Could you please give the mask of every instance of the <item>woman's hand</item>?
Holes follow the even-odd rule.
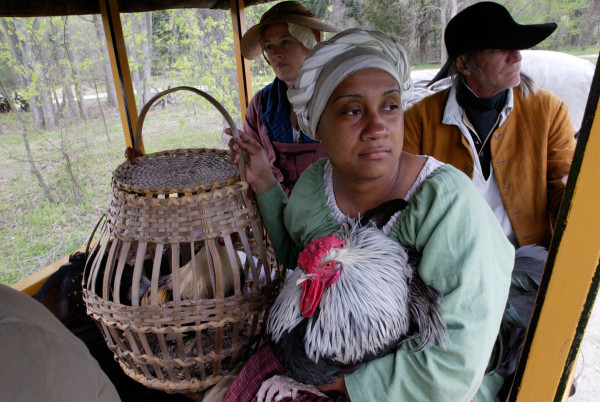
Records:
[[[347,389],[345,383],[344,376],[336,378],[332,383],[318,386],[316,386],[319,390],[324,392],[335,391],[341,392],[347,394]]]
[[[242,131],[238,131],[240,136],[238,140],[231,138],[228,145],[231,151],[229,161],[238,167],[241,156],[240,150],[245,157],[245,168],[246,180],[250,185],[256,194],[261,194],[276,184],[277,181],[271,170],[269,161],[266,153],[260,144],[248,135]],[[231,131],[228,127],[225,131],[227,135],[231,135]]]

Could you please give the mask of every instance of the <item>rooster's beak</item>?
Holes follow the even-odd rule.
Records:
[[[312,280],[313,279],[315,275],[313,274],[303,273],[296,281],[296,285],[299,285],[308,280]]]

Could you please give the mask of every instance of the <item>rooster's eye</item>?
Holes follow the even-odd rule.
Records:
[[[333,265],[334,265],[332,261],[330,261],[325,264],[325,268],[329,268],[328,269],[333,267]]]

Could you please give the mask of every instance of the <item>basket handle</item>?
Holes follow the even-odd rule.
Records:
[[[207,100],[222,114],[230,128],[234,139],[239,139],[239,133],[233,120],[227,111],[217,100],[207,93],[194,87],[186,86],[179,86],[177,87],[170,88],[156,94],[144,105],[139,115],[136,127],[133,144],[134,146],[134,151],[136,155],[141,153],[140,145],[141,143],[143,122],[147,113],[154,102],[163,96],[176,91],[185,90],[195,93],[203,97]],[[245,161],[240,149],[240,154],[239,169],[242,181],[245,181]]]

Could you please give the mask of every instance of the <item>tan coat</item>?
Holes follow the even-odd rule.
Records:
[[[83,342],[77,337],[42,304],[33,298],[0,283],[0,354],[2,361],[0,368],[0,381],[1,399],[5,401],[34,401],[55,402],[78,401],[117,402],[121,400],[115,387]]]
[[[574,132],[565,103],[546,89],[538,89],[535,94],[524,97],[519,89],[514,89],[514,105],[506,120],[492,133],[491,142],[492,164],[504,206],[506,210],[520,246],[531,244],[548,245],[553,232],[553,227],[564,192],[565,187],[561,179],[569,173],[575,147]],[[474,160],[467,140],[457,125],[441,124],[450,88],[427,97],[410,107],[404,114],[405,124],[404,150],[417,154],[430,155],[443,162],[449,163],[473,178]]]

